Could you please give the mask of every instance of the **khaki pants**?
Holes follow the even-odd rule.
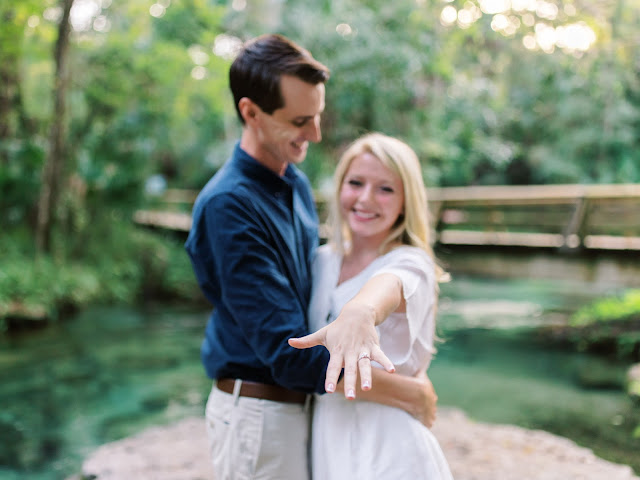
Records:
[[[277,402],[238,396],[241,382],[236,381],[234,395],[220,391],[214,384],[208,399],[206,410],[207,429],[209,438],[210,453],[214,469],[214,480],[309,480],[308,449],[310,422],[309,402],[305,405]]]

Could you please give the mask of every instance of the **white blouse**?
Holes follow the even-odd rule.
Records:
[[[366,401],[349,401],[340,393],[315,396],[312,432],[312,471],[314,480],[346,480],[365,479],[388,480],[408,479],[415,480],[452,480],[451,472],[438,442],[429,429],[406,412],[400,409]],[[314,263],[312,297],[308,314],[310,330],[314,331],[334,320],[344,306],[372,276],[391,272],[401,278],[407,313],[394,313],[377,327],[382,350],[395,365],[397,374],[412,375],[427,368],[432,357],[435,325],[435,270],[433,260],[422,249],[406,246],[399,247],[375,260],[356,276],[338,285],[342,257],[329,246],[319,247]]]
[[[394,364],[398,373],[412,375],[427,368],[434,350],[433,346],[435,326],[435,272],[433,260],[422,249],[408,246],[401,246],[376,259],[357,275],[342,283],[337,285],[343,258],[328,245],[323,245],[318,249],[313,266],[313,286],[309,312],[309,326],[311,331],[315,331],[325,326],[336,318],[345,304],[357,294],[362,287],[372,276],[384,273],[393,273],[401,279],[406,307],[406,313],[393,313],[381,324],[377,327],[382,350]]]

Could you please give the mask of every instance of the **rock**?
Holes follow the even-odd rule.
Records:
[[[628,466],[615,464],[596,457],[591,450],[579,446],[567,439],[543,431],[529,430],[513,426],[480,423],[470,420],[462,411],[441,407],[433,431],[440,442],[456,480],[640,480]],[[88,457],[82,467],[82,475],[76,479],[115,480],[197,480],[214,479],[208,457],[204,418],[189,418],[166,427],[154,427],[134,436],[102,446]]]
[[[630,367],[627,373],[627,392],[632,398],[638,402],[640,402],[640,362]]]
[[[209,460],[204,418],[188,418],[177,423],[164,427],[153,427],[133,436],[101,446],[86,459],[82,467],[82,473],[78,480],[91,478],[97,480],[211,480],[213,475]]]
[[[432,429],[438,439],[449,462],[455,480],[638,480],[629,466],[615,464],[599,458],[589,449],[579,446],[569,439],[538,430],[529,430],[514,426],[481,423],[470,420],[460,410],[448,410],[440,415]]]
[[[597,359],[586,359],[578,366],[577,371],[576,379],[579,385],[585,389],[604,389],[619,390],[624,389],[625,384],[624,373],[618,374],[611,374],[617,371],[613,363],[599,358]]]

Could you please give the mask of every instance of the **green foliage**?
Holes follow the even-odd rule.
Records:
[[[162,18],[152,18],[145,10],[133,18],[126,7],[110,12],[114,18],[122,18],[122,31],[110,33],[106,43],[83,45],[76,59],[77,69],[89,67],[79,81],[78,87],[83,96],[76,109],[79,114],[73,124],[72,135],[80,140],[78,149],[79,168],[91,191],[98,193],[98,197],[117,198],[132,205],[140,202],[143,181],[152,173],[162,173],[184,186],[182,174],[188,175],[189,166],[195,162],[200,166],[213,131],[221,130],[222,102],[217,100],[221,90],[218,71],[227,73],[228,63],[211,61],[214,82],[196,82],[191,75],[194,64],[188,53],[189,49],[198,49],[197,45],[211,43],[219,21],[218,10],[207,8],[202,1],[173,2]]]
[[[508,13],[520,23],[515,33],[502,35],[492,28],[493,15],[481,13],[480,2],[465,0],[446,2],[415,2],[407,0],[396,2],[306,2],[288,1],[286,7],[267,1],[256,1],[229,15],[225,22],[228,32],[244,38],[268,31],[282,32],[310,49],[314,55],[330,67],[333,75],[327,86],[327,106],[323,120],[324,140],[319,148],[327,152],[307,159],[309,163],[337,157],[344,144],[367,130],[381,130],[409,141],[423,160],[426,180],[429,185],[592,183],[640,181],[637,129],[640,121],[640,87],[632,44],[637,35],[629,22],[640,17],[638,6],[622,2],[590,8],[578,8],[570,15],[558,1],[558,15],[552,20],[524,11]],[[554,53],[527,50],[523,45],[524,35],[535,36],[535,27],[525,16],[548,26],[560,26],[583,21],[595,29],[599,40],[587,53],[571,54],[556,49]],[[480,18],[463,29],[437,22],[444,7],[480,11]],[[616,22],[615,35],[610,35],[609,22]],[[309,172],[323,172],[322,168],[313,166]],[[324,175],[311,179],[317,185]]]
[[[149,14],[149,5],[138,2],[106,4],[100,13],[103,27],[74,31],[71,38],[69,96],[69,130],[65,176],[74,180],[61,186],[65,197],[81,196],[56,206],[58,215],[64,217],[82,214],[78,209],[86,209],[91,217],[106,204],[132,210],[141,204],[144,182],[152,174],[159,173],[175,184],[186,187],[201,182],[204,160],[224,131],[224,114],[232,108],[226,95],[226,77],[229,61],[206,53],[207,80],[196,80],[191,71],[204,60],[190,54],[196,49],[206,52],[219,32],[222,10],[208,5],[205,0],[176,0],[157,19]],[[45,138],[54,119],[50,118],[53,77],[52,49],[55,42],[56,21],[49,3],[29,0],[18,6],[2,7],[2,20],[10,19],[11,29],[3,27],[0,37],[0,52],[11,53],[15,72],[20,71],[18,99],[8,117],[16,129],[23,118],[22,129],[7,139],[0,135],[0,185],[7,194],[0,197],[0,209],[10,209],[10,216],[1,215],[0,226],[12,218],[8,225],[32,220],[40,188],[39,182],[46,148]],[[65,211],[70,205],[77,207],[76,211]],[[75,186],[81,191],[70,191]]]
[[[40,173],[44,160],[44,148],[33,140],[16,140],[0,142],[0,150],[6,157],[6,166],[0,169],[0,210],[3,214],[0,218],[0,228],[18,224],[28,220],[31,212],[30,208],[36,204],[40,181]]]
[[[640,290],[635,289],[626,291],[621,297],[611,297],[598,300],[589,305],[585,306],[576,312],[570,319],[570,325],[575,327],[582,326],[591,325],[595,323],[605,323],[618,320],[636,318],[640,318]]]
[[[187,300],[197,299],[199,292],[188,257],[181,241],[161,236],[134,226],[129,222],[118,219],[114,212],[111,216],[100,219],[92,225],[88,240],[83,249],[85,257],[84,262],[97,272],[105,289],[102,293],[104,301],[123,303],[137,302],[148,297],[160,297],[168,300],[173,298]]]
[[[524,12],[514,13],[522,25],[513,35],[501,35],[491,27],[493,15],[483,14],[465,29],[438,21],[444,7],[480,9],[478,1],[422,2],[403,0],[396,2],[275,2],[268,0],[255,1],[235,10],[225,2],[176,0],[154,18],[144,2],[114,2],[99,12],[109,27],[73,32],[71,53],[69,173],[79,175],[98,205],[112,201],[140,203],[139,191],[146,177],[157,172],[164,175],[172,186],[199,188],[225,159],[239,131],[226,81],[230,59],[213,53],[220,32],[243,39],[269,31],[284,33],[308,48],[332,69],[324,121],[324,139],[304,165],[316,187],[326,178],[343,146],[367,130],[380,130],[407,140],[423,160],[428,185],[506,184],[640,181],[637,129],[640,124],[640,84],[632,48],[638,9],[629,3],[578,9],[572,16],[560,11],[556,20],[533,19],[559,25],[583,20],[596,30],[599,40],[588,52],[578,55],[525,50],[521,40],[535,28],[524,24]],[[9,48],[21,34],[23,49],[15,50],[22,67],[23,99],[30,118],[36,119],[40,136],[47,132],[52,74],[51,48],[55,39],[55,22],[39,15],[49,5],[33,0],[11,8],[19,19],[11,41],[0,39]],[[17,198],[21,211],[33,210],[33,198]],[[39,22],[25,27],[28,18],[35,14]]]
[[[29,256],[13,256],[3,260],[3,267],[0,273],[0,318],[8,316],[21,315],[50,318],[55,320],[58,316],[59,311],[71,306],[82,306],[96,300],[100,297],[100,287],[99,278],[85,265],[69,265],[62,268],[50,259],[34,259]]]
[[[35,257],[33,243],[26,230],[14,230],[0,238],[0,249],[3,253],[0,272],[0,321],[9,316],[44,317],[55,320],[61,311],[70,308],[81,308],[89,304],[104,303],[135,303],[152,298],[162,298],[166,300],[201,301],[199,290],[192,272],[190,262],[181,241],[161,237],[151,232],[140,230],[127,223],[109,222],[105,224],[100,221],[92,225],[92,232],[83,246],[83,256],[62,262],[51,257]],[[62,247],[67,257],[74,241]]]
[[[571,330],[569,336],[581,349],[589,349],[614,351],[621,357],[640,358],[640,290],[630,290],[618,297],[611,297],[600,299],[578,310],[569,320],[569,326]]]
[[[171,8],[167,8],[163,17],[153,22],[153,27],[159,40],[166,42],[177,42],[187,48],[204,40],[211,41],[213,36],[219,27],[221,11],[219,8],[213,8],[204,0],[178,0],[171,3]]]
[[[244,39],[270,31],[285,34],[306,47],[332,70],[323,122],[323,143],[313,146],[302,167],[317,189],[331,177],[335,162],[344,146],[366,130],[379,130],[405,139],[420,155],[427,185],[515,184],[640,182],[640,86],[637,49],[640,8],[636,2],[601,2],[596,6],[556,0],[558,15],[547,19],[538,11],[511,11],[508,17],[520,24],[511,34],[498,33],[492,24],[496,17],[481,10],[478,0],[430,2],[408,0],[320,2],[258,0],[246,3],[199,0],[174,0],[153,15],[147,2],[102,2],[95,21],[71,33],[68,123],[64,190],[56,210],[59,220],[54,264],[63,269],[77,257],[95,267],[102,256],[99,278],[119,283],[104,298],[127,299],[145,273],[119,256],[132,254],[139,240],[123,231],[133,250],[102,248],[95,238],[111,239],[110,227],[129,222],[131,213],[145,203],[144,184],[149,175],[162,174],[172,187],[200,188],[226,158],[240,132],[226,81],[231,58],[216,49],[223,38]],[[26,0],[0,5],[0,70],[8,86],[0,101],[0,171],[0,229],[33,226],[48,133],[52,124],[53,51],[58,25],[50,1]],[[522,42],[535,33],[535,23],[555,27],[579,22],[589,25],[597,34],[597,42],[585,53],[529,51]],[[440,21],[444,7],[475,12],[477,19],[465,27]],[[175,260],[167,253],[144,259],[152,268],[162,268]],[[187,276],[188,268],[170,274]],[[44,260],[43,275],[51,275]],[[156,244],[147,247],[160,253]]]

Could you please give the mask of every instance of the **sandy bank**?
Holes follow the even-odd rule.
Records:
[[[628,466],[614,464],[596,457],[591,450],[578,446],[572,441],[546,432],[530,430],[508,425],[485,424],[470,420],[460,411],[442,407],[433,430],[441,444],[456,480],[640,480]],[[189,418],[169,426],[151,428],[135,436],[104,445],[91,454],[83,464],[82,473],[88,478],[99,480],[204,480],[213,478],[207,454],[204,420],[200,418]]]

